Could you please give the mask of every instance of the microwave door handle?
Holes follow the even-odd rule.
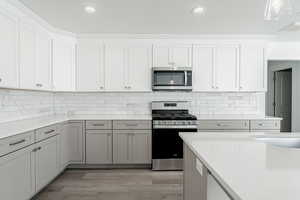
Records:
[[[185,75],[184,82],[185,86],[187,86],[187,71],[185,71],[184,74]]]

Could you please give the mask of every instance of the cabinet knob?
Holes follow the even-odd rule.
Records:
[[[104,89],[104,87],[102,86],[100,86],[100,89]]]
[[[240,85],[240,89],[243,89],[242,85],[241,87]]]
[[[42,87],[44,85],[37,83],[36,86],[38,87]]]
[[[2,78],[0,78],[0,82],[2,82]]]

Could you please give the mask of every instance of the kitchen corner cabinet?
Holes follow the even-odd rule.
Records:
[[[192,45],[184,44],[156,44],[154,45],[153,46],[153,67],[174,67],[172,66],[179,67],[192,67]]]
[[[76,78],[77,84],[77,91],[103,91],[107,88],[105,86],[104,51],[104,45],[97,40],[82,39],[78,41],[77,48],[77,80]],[[119,74],[120,72],[118,69],[115,74]]]
[[[19,35],[18,30],[18,19],[14,15],[7,11],[3,8],[0,8],[0,22],[1,26],[0,43],[0,52],[1,56],[0,63],[0,87],[11,88],[19,88],[19,69],[17,60],[18,54],[18,39]]]
[[[32,146],[25,148],[15,152],[7,155],[0,158],[0,187],[1,199],[6,200],[22,200],[29,199],[33,196],[35,192],[35,188],[34,161],[34,153],[32,152],[33,148]]]
[[[75,39],[67,37],[62,37],[56,36],[53,41],[53,90],[56,91],[75,91],[76,83],[75,77],[76,71],[75,65],[76,61],[75,48],[76,44]]]
[[[52,54],[52,39],[50,35],[47,31],[37,26],[34,22],[25,19],[20,21],[20,88],[25,89],[44,90],[48,90],[52,89],[51,80]]]

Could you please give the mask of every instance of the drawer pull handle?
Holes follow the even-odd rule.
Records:
[[[46,131],[45,134],[49,134],[54,132],[56,130],[49,130],[51,131]]]
[[[25,142],[27,140],[23,139],[22,140],[12,143],[8,144],[11,146],[14,146]]]
[[[139,125],[137,124],[126,124],[126,126],[131,127],[135,127]]]
[[[259,126],[263,126],[263,123],[259,123]]]
[[[41,147],[36,147],[38,148],[34,148],[32,151],[32,152],[36,152],[42,149]]]
[[[93,124],[93,126],[104,126],[104,124]]]
[[[223,124],[217,124],[218,127],[225,127],[229,125]]]

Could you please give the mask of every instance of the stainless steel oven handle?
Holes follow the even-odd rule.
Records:
[[[185,82],[184,85],[187,86],[187,71],[184,71],[185,76],[184,81]]]

